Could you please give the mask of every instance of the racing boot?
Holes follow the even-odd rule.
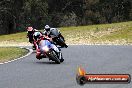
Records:
[[[39,55],[36,55],[36,58],[39,60],[43,58]]]
[[[36,58],[40,60],[41,59],[42,59],[41,53],[39,49],[37,49],[36,56]]]
[[[61,52],[58,52],[58,56],[60,60],[60,62],[63,62],[64,60]]]
[[[41,55],[42,58],[46,58],[46,55],[45,54],[41,54]]]
[[[36,50],[36,48],[33,44],[32,49],[35,50]]]

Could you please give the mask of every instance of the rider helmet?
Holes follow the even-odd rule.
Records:
[[[33,27],[27,27],[27,31],[33,31]]]
[[[46,25],[45,28],[46,31],[50,31],[50,26],[48,25]]]
[[[41,34],[40,32],[35,32],[33,36],[36,41],[40,39],[42,35]]]

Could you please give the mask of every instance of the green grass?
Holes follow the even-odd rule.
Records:
[[[3,62],[11,60],[22,56],[23,55],[25,55],[28,51],[28,50],[14,47],[0,47],[0,62]]]
[[[0,40],[1,42],[4,41],[19,42],[26,42],[27,40],[26,36],[26,32],[20,32],[22,33],[18,33],[6,35],[2,35],[0,36]]]
[[[62,28],[62,33],[65,37],[68,43],[69,42],[73,44],[79,44],[77,43],[82,44],[132,44],[132,21],[128,22],[116,23],[108,24],[92,25],[86,26],[70,27],[66,28],[68,27]]]
[[[90,25],[86,26],[68,27],[64,27],[60,28],[60,30],[62,34],[65,38],[66,39],[66,43],[71,44],[132,44],[132,21],[128,21],[130,22],[115,23],[109,24]],[[26,37],[26,32],[21,32],[23,33],[19,33],[7,35],[1,35],[0,37],[0,41],[3,42],[5,41],[11,43],[11,44],[16,43],[28,42],[28,39]]]

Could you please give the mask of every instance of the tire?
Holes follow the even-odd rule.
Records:
[[[59,45],[63,47],[67,47],[66,48],[68,47],[65,43],[62,37],[60,37],[58,41],[59,41]]]
[[[80,76],[78,77],[77,75],[76,80],[79,85],[84,85],[86,82],[87,81],[85,77],[84,76]]]
[[[58,45],[62,47],[66,47],[67,48],[68,47],[65,43],[63,38],[61,37],[57,37],[53,38],[53,43],[56,45]]]
[[[36,48],[33,44],[32,49],[35,50],[36,50]]]
[[[48,55],[49,59],[55,61],[55,63],[60,64],[61,63],[55,51],[53,50],[51,50],[49,51],[47,57]]]

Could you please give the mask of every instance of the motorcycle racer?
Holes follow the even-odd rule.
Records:
[[[34,43],[34,39],[33,36],[35,32],[40,32],[42,35],[43,33],[39,31],[38,30],[33,28],[34,27],[29,26],[31,27],[27,27],[27,38],[29,38],[29,41],[32,45],[33,43],[33,50],[37,49],[36,48]]]
[[[40,41],[46,39],[50,41],[52,41],[52,39],[47,36],[48,37],[44,37],[40,32],[35,32],[33,36],[34,37],[34,41],[36,48],[36,58],[40,60],[40,59],[45,58],[46,58],[46,55],[40,55],[42,54],[40,48],[39,43],[40,45]],[[58,56],[59,58],[61,54],[62,56],[62,54],[57,47],[53,44],[51,44],[51,48],[55,50],[58,54]],[[63,62],[65,60],[62,58],[60,58],[60,62]]]
[[[50,36],[51,34],[52,29],[53,30],[57,30],[59,34],[59,37],[62,37],[65,42],[65,39],[64,38],[58,29],[56,28],[52,28],[48,25],[46,25],[44,31],[44,35],[45,35],[49,37],[52,37]]]
[[[28,38],[30,43],[34,45],[32,46],[34,50],[35,48],[33,36],[34,32],[38,31],[35,29],[32,28],[34,27],[27,27],[27,38]]]
[[[29,38],[29,42],[32,43],[33,43],[33,37],[34,29],[31,27],[27,27],[27,38]]]

